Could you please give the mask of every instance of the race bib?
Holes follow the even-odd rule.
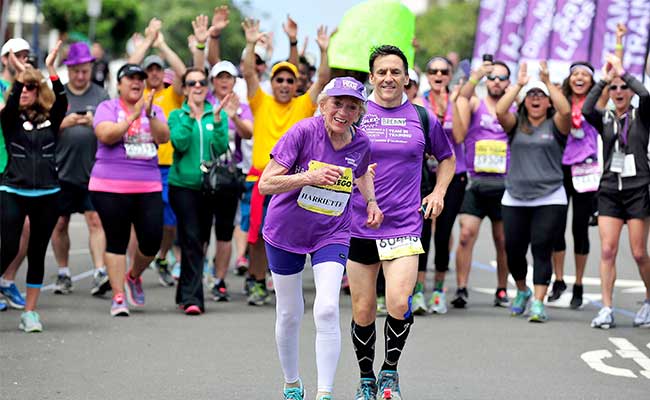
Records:
[[[126,155],[128,159],[132,159],[149,160],[154,158],[157,154],[157,149],[155,143],[125,143],[124,146],[126,151]]]
[[[598,191],[601,174],[599,165],[596,163],[583,163],[571,166],[572,182],[575,190],[579,193],[593,192]]]
[[[392,260],[403,257],[408,256],[422,254],[424,253],[420,238],[413,236],[402,237],[376,240],[376,243],[380,260],[385,261]]]
[[[475,172],[493,173],[506,174],[507,156],[507,142],[496,140],[481,140],[476,142],[475,147],[474,168]]]
[[[623,178],[636,176],[636,168],[634,154],[627,154],[625,155],[623,172],[621,173],[621,177]]]
[[[344,168],[344,172],[335,184],[331,185],[327,185],[307,186],[303,187],[298,197],[298,205],[302,208],[320,214],[331,216],[340,216],[344,211],[348,203],[352,191],[353,181],[352,168]],[[312,160],[309,164],[309,170],[317,170],[326,166],[340,167]]]

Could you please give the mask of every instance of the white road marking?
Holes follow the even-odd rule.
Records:
[[[649,379],[650,379],[650,359],[642,352],[635,346],[625,338],[618,338],[610,337],[609,340],[620,349],[615,352],[624,359],[631,359],[639,365],[643,369],[639,372],[642,375]]]
[[[606,350],[596,350],[592,351],[586,352],[581,355],[582,360],[586,362],[588,366],[597,371],[603,373],[610,375],[631,378],[637,378],[637,376],[629,369],[613,367],[609,366],[603,362],[604,359],[611,358],[612,354]]]
[[[580,358],[586,362],[589,367],[599,372],[615,376],[633,378],[637,378],[637,375],[629,369],[609,366],[603,360],[608,359],[613,357],[612,353],[605,349],[601,349],[583,353]],[[615,353],[623,359],[630,359],[636,363],[642,368],[639,373],[650,380],[650,359],[627,339],[616,337],[609,337],[609,341],[618,348]],[[645,346],[650,348],[650,342]]]

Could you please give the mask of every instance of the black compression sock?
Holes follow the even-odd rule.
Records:
[[[382,366],[381,371],[385,370],[396,371],[398,362],[405,344],[407,338],[414,320],[413,315],[410,315],[406,320],[398,320],[389,315],[386,318],[384,327],[385,343],[385,360]]]
[[[351,333],[353,345],[359,366],[361,378],[367,378],[376,379],[374,374],[373,365],[375,353],[376,331],[375,322],[365,327],[358,325],[352,320],[351,327]]]

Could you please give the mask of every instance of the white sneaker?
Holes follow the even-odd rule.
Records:
[[[616,326],[614,319],[613,310],[609,307],[602,307],[599,311],[596,317],[592,320],[591,325],[592,328],[607,329],[612,328]]]
[[[428,312],[431,314],[446,314],[448,310],[446,302],[446,296],[445,292],[434,291],[431,298],[428,303]]]
[[[424,293],[422,292],[417,292],[413,295],[412,300],[412,310],[413,314],[418,315],[422,315],[426,314],[427,310]]]
[[[38,313],[33,311],[22,312],[20,320],[19,329],[23,330],[23,331],[28,333],[33,332],[42,332],[43,329]]]
[[[635,327],[650,328],[650,300],[645,300],[642,306],[635,316],[633,324]]]

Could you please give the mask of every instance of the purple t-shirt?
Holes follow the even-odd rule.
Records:
[[[410,236],[420,237],[423,219],[419,211],[421,204],[420,190],[423,155],[425,151],[425,138],[416,110],[409,101],[397,107],[386,109],[369,100],[367,106],[368,110],[362,120],[361,127],[369,137],[371,144],[371,163],[377,163],[374,185],[378,205],[384,214],[384,221],[379,229],[371,229],[365,225],[367,218],[365,198],[355,190],[353,202],[352,236],[356,238],[375,239],[383,239]],[[438,120],[429,112],[430,127],[429,132],[431,147],[427,152],[435,157],[439,162],[453,155],[452,144],[444,133]]]
[[[456,144],[453,135],[453,106],[452,102],[449,102],[444,117],[442,124],[443,129],[453,147],[456,158],[456,166],[455,173],[457,174],[465,172],[468,170],[466,163],[465,147],[464,143]],[[425,101],[422,102],[428,110],[435,114],[434,109],[433,111],[429,97],[432,93],[428,91],[425,95]]]
[[[130,129],[119,142],[112,145],[108,145],[98,141],[96,160],[92,170],[88,190],[115,193],[148,193],[162,190],[161,175],[158,167],[157,146],[154,142],[148,120],[143,109],[139,124],[141,129]],[[117,123],[124,120],[127,115],[121,105],[119,99],[105,100],[97,106],[94,121],[94,129],[102,122],[108,121]],[[164,113],[160,107],[153,105],[153,110],[160,121],[167,123]],[[138,127],[137,120],[131,127]]]
[[[596,129],[585,120],[584,116],[582,116],[580,129],[585,133],[582,135],[575,135],[573,130],[577,129],[572,127],[572,131],[568,136],[567,144],[563,154],[562,165],[573,165],[582,163],[587,159],[591,157],[594,161],[597,157],[597,141],[598,133]],[[576,136],[581,137],[583,138],[576,138]]]
[[[351,208],[349,204],[349,198],[352,194],[353,179],[364,175],[367,171],[370,159],[370,142],[363,130],[356,128],[351,142],[338,151],[334,149],[325,127],[323,117],[319,116],[305,119],[297,123],[280,139],[271,152],[271,157],[279,164],[288,169],[288,174],[294,174],[317,168],[324,163],[346,168],[346,171],[337,184],[330,187],[308,186],[272,196],[264,222],[263,237],[268,243],[286,251],[302,254],[310,253],[330,244],[350,245]]]
[[[467,166],[470,176],[475,177],[501,177],[505,178],[510,161],[510,148],[507,134],[503,129],[496,117],[490,113],[484,100],[480,100],[479,108],[472,115],[471,120],[464,143],[465,145]],[[476,171],[475,164],[477,160],[479,172]],[[477,146],[479,142],[478,151],[478,158],[476,152]]]

